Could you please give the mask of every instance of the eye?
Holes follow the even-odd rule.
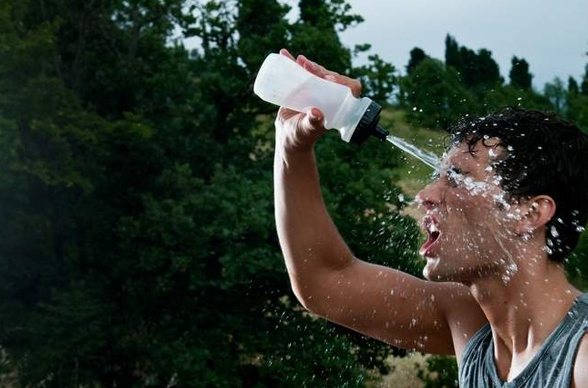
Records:
[[[457,187],[459,183],[463,181],[464,177],[464,175],[461,169],[457,167],[453,166],[451,166],[446,172],[446,176],[449,183],[452,187]]]
[[[461,175],[462,174],[462,170],[458,167],[454,166],[451,166],[449,170],[446,172],[450,173],[457,174]]]

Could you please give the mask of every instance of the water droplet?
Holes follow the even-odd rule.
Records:
[[[551,226],[550,231],[551,235],[556,238],[560,235],[559,234],[556,229],[555,226]]]

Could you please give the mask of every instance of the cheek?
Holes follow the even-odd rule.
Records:
[[[454,188],[456,189],[448,190],[446,197],[447,211],[449,214],[460,215],[466,218],[473,217],[482,212],[480,200],[475,196],[473,196],[466,190]]]
[[[493,233],[499,228],[502,223],[502,216],[497,208],[486,198],[479,196],[473,196],[469,193],[456,191],[447,197],[447,214],[453,230],[469,240],[479,240],[479,237],[483,237]]]

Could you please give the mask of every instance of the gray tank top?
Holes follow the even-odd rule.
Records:
[[[503,382],[498,375],[494,360],[494,349],[491,329],[489,323],[481,328],[468,342],[464,350],[459,372],[459,388],[570,388],[574,362],[580,340],[588,330],[588,292],[578,297],[570,310],[563,320],[550,335],[530,362],[518,376],[510,382]]]

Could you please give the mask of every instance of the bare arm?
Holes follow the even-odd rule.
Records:
[[[465,342],[483,323],[479,310],[468,289],[460,285],[427,282],[393,269],[368,263],[355,258],[338,232],[327,211],[320,190],[319,179],[313,149],[314,143],[325,131],[321,124],[322,116],[316,109],[313,117],[281,108],[276,124],[276,153],[274,163],[275,212],[279,238],[294,292],[302,304],[311,311],[332,321],[399,347],[437,353],[460,354]],[[305,58],[299,56],[298,63],[319,76],[332,75],[335,81],[350,86],[355,95],[359,95],[360,85],[355,81],[328,71],[315,64],[309,64]]]
[[[576,357],[571,387],[573,388],[588,388],[588,334],[585,334],[580,343]]]

